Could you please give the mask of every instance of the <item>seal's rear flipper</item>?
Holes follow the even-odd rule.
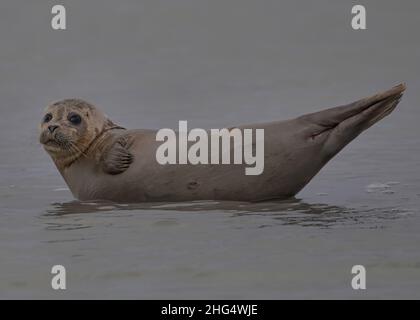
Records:
[[[336,154],[345,146],[354,139],[362,132],[392,112],[399,102],[406,88],[405,84],[401,84],[388,90],[366,98],[357,101],[350,104],[324,110],[302,116],[297,119],[306,125],[304,132],[305,139],[323,146],[322,150],[322,154],[326,159],[330,159]]]
[[[301,119],[319,126],[331,128],[352,117],[363,112],[368,112],[367,109],[372,109],[379,105],[388,105],[394,101],[399,101],[406,88],[406,84],[400,84],[388,90],[357,101],[350,104],[327,109],[317,112],[301,116]],[[378,121],[383,117],[380,117],[376,120]]]
[[[110,148],[106,151],[101,159],[103,171],[106,173],[113,175],[120,174],[128,169],[130,165],[133,161],[133,156],[129,150],[130,145],[129,141],[125,138],[118,138]]]

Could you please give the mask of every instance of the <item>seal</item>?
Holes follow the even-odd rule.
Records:
[[[111,121],[96,107],[88,102],[78,99],[67,99],[56,102],[48,106],[40,127],[40,141],[53,160],[74,196],[80,200],[107,200],[115,202],[144,202],[210,200],[255,201],[290,198],[297,194],[321,169],[335,155],[362,132],[392,112],[399,102],[406,88],[403,83],[388,90],[352,103],[301,116],[290,120],[234,127],[242,130],[246,128],[264,129],[265,138],[264,171],[259,175],[244,175],[244,165],[187,164],[177,165],[162,165],[157,162],[155,156],[160,143],[156,139],[156,130],[127,130]]]

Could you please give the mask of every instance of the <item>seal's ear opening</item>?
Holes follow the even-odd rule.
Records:
[[[110,119],[107,118],[105,119],[104,130],[119,129],[125,129],[125,128],[115,124],[115,123],[110,120]]]

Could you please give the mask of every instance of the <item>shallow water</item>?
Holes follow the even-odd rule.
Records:
[[[121,1],[119,8],[111,1],[73,1],[67,5],[68,30],[61,32],[50,29],[50,6],[41,1],[8,1],[2,1],[0,13],[0,94],[1,98],[0,143],[0,298],[402,298],[420,298],[420,187],[419,70],[420,46],[418,38],[420,4],[410,1],[365,1],[368,12],[368,31],[355,32],[349,27],[350,5],[331,1],[169,1]],[[49,101],[69,97],[81,97],[100,105],[114,121],[130,128],[176,128],[179,120],[187,120],[192,127],[216,128],[243,123],[286,118],[352,101],[401,82],[408,82],[407,93],[393,114],[365,132],[335,157],[295,199],[275,202],[247,203],[206,201],[185,203],[159,203],[130,205],[107,203],[83,203],[75,201],[49,158],[37,142],[37,126],[44,107]],[[67,273],[67,290],[58,292],[51,289],[51,267],[57,264],[65,265]],[[358,263],[367,268],[367,291],[354,291],[351,287],[351,267]]]

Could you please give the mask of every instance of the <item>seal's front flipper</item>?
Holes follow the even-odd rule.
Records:
[[[108,174],[115,175],[120,174],[127,170],[133,161],[134,158],[132,154],[130,153],[129,148],[131,144],[128,139],[123,137],[116,140],[112,146],[105,152],[101,160],[102,164],[103,171]]]

